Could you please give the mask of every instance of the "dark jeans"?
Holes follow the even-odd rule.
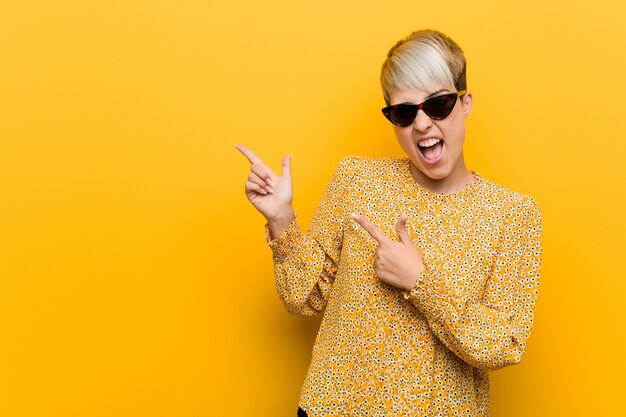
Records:
[[[307,413],[301,408],[299,407],[297,415],[297,417],[308,417]]]

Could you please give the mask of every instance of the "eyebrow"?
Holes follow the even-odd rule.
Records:
[[[428,99],[442,92],[448,92],[450,91],[444,88],[442,89],[440,89],[430,94],[425,98]]]
[[[443,88],[429,94],[425,99],[424,101],[425,101],[433,97],[442,92],[451,92],[447,89],[445,88]],[[413,104],[415,103],[408,102],[405,102],[401,103],[398,104]]]

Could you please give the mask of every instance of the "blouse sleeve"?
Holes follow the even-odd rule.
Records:
[[[347,216],[345,210],[347,189],[354,172],[353,168],[355,157],[347,157],[341,161],[332,178],[316,211],[306,234],[302,233],[296,218],[281,234],[277,239],[271,240],[268,224],[264,225],[266,240],[273,253],[274,269],[278,293],[288,312],[299,315],[313,315],[323,310],[329,297],[330,292],[338,267]]]
[[[505,226],[505,238],[496,257],[483,294],[478,300],[470,300],[457,293],[443,272],[443,254],[437,254],[419,277],[418,282],[407,297],[425,316],[430,327],[442,342],[466,363],[483,370],[493,370],[520,362],[523,357],[532,326],[539,283],[542,251],[541,236],[541,213],[535,201],[527,197],[521,208],[511,216]]]

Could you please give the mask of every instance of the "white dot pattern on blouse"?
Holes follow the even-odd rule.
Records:
[[[538,291],[542,251],[540,209],[532,198],[507,189],[486,179],[474,171],[475,181],[461,192],[450,194],[433,193],[419,186],[411,176],[409,159],[350,157],[339,164],[306,233],[301,232],[296,218],[278,239],[271,240],[266,224],[266,240],[273,252],[277,290],[288,311],[302,316],[325,312],[314,346],[311,363],[301,392],[300,405],[312,417],[348,416],[352,417],[429,416],[489,416],[489,371],[520,362],[530,334]],[[351,212],[366,216],[389,237],[397,240],[395,224],[401,214],[408,214],[408,229],[412,239],[424,255],[425,269],[411,292],[407,293],[377,279],[374,266],[375,242],[350,216]]]

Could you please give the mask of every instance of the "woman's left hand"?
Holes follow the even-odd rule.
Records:
[[[389,238],[379,229],[365,217],[352,214],[352,218],[359,224],[378,242],[378,246],[376,250],[375,265],[376,271],[378,278],[387,283],[394,286],[408,291],[412,290],[417,280],[418,276],[424,269],[423,259],[422,255],[409,236],[406,226],[408,217],[405,215],[400,216],[396,224],[396,228],[400,241],[395,241]]]

